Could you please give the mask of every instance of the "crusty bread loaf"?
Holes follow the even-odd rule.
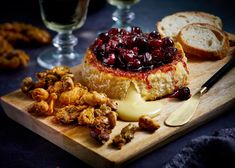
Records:
[[[180,12],[164,17],[161,21],[157,23],[157,29],[159,32],[163,37],[167,36],[171,37],[175,39],[177,36],[180,30],[185,26],[192,23],[207,23],[215,26],[221,29],[222,27],[222,22],[220,18],[216,16],[207,13],[191,11],[192,12],[187,11],[189,12]]]
[[[195,23],[187,25],[183,28],[182,28],[178,35],[177,39],[181,44],[185,52],[195,56],[203,57],[201,58],[205,59],[221,59],[225,57],[226,56],[229,49],[229,40],[227,34],[221,30],[214,26],[208,24],[202,23]]]
[[[145,72],[128,72],[121,70],[103,66],[96,58],[92,52],[88,49],[85,55],[81,70],[79,81],[80,82],[91,90],[96,90],[96,91],[105,93],[109,97],[115,99],[123,99],[126,97],[127,91],[131,84],[132,83],[135,87],[138,93],[140,93],[143,99],[148,100],[154,100],[173,93],[175,90],[188,84],[188,75],[187,60],[180,44],[175,42],[175,46],[179,52],[179,58],[170,63]]]

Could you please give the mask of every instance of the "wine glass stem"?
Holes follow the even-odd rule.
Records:
[[[77,43],[77,39],[72,33],[72,31],[67,31],[63,32],[59,32],[53,40],[53,44],[57,49],[57,54],[55,55],[57,58],[58,59],[65,56],[71,58],[72,58],[75,56],[73,55],[74,51],[74,47]]]
[[[129,5],[127,6],[121,6],[117,7],[116,11],[113,13],[112,18],[116,23],[116,26],[119,28],[126,28],[130,27],[130,24],[132,20],[133,20],[135,16],[134,12],[132,12],[130,11],[130,7]]]

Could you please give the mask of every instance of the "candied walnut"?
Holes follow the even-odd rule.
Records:
[[[94,129],[91,129],[90,133],[91,137],[92,137],[97,141],[102,144],[103,144],[108,141],[110,137],[109,134],[110,134],[109,130],[105,130],[103,129],[101,130],[96,128],[92,128]]]
[[[95,109],[94,113],[95,117],[104,115],[103,111],[102,110],[98,108],[99,109]]]
[[[0,36],[0,56],[4,54],[5,53],[9,52],[13,50],[13,46],[6,40]]]
[[[55,102],[58,97],[56,93],[51,93],[49,97],[49,108],[48,113],[49,113],[53,114],[54,110],[54,106]]]
[[[121,130],[121,134],[123,137],[124,138],[125,138],[127,142],[131,141],[132,138],[133,140],[134,136],[134,135],[137,129],[137,128],[138,127],[133,124],[129,124]]]
[[[100,107],[101,112],[102,110],[103,115],[105,115],[112,111],[111,107],[110,107],[105,104],[101,104]]]
[[[3,37],[12,44],[15,45],[21,46],[24,45],[46,45],[51,43],[51,38],[50,34],[46,31],[36,27],[29,24],[20,23],[16,22],[11,22],[13,23],[6,23],[0,24],[0,35]]]
[[[92,93],[88,92],[81,97],[81,101],[86,103],[90,105],[91,106],[101,105],[107,102],[109,99],[105,94],[99,93],[95,91],[91,92]]]
[[[32,28],[29,28],[25,35],[29,37],[29,39],[35,43],[42,45],[46,45],[51,43],[51,37],[49,33],[44,30],[34,27],[35,28],[30,29]]]
[[[54,69],[48,70],[48,73],[54,74],[61,77],[66,74],[71,74],[70,69],[69,67],[65,66],[57,66],[53,68]]]
[[[69,105],[67,106],[66,106],[62,108],[57,109],[57,110],[55,114],[56,119],[63,123],[67,124],[77,120],[77,118],[80,114],[80,112],[86,108],[88,107],[86,106],[81,106]]]
[[[113,139],[112,142],[113,146],[118,147],[116,148],[121,149],[122,147],[123,146],[127,143],[125,139],[124,137],[123,139],[123,136],[119,134],[120,135],[116,135]]]
[[[66,90],[72,90],[74,87],[74,83],[73,78],[69,75],[65,75],[63,76],[62,76],[61,80],[63,85],[63,89]]]
[[[37,80],[38,78],[39,80],[45,78],[47,74],[46,72],[40,72],[36,73]]]
[[[36,76],[38,80],[35,85],[36,85],[36,87],[48,88],[53,86],[56,82],[60,81],[61,82],[64,82],[59,80],[61,80],[61,78],[64,74],[65,75],[69,77],[69,75],[72,79],[73,75],[67,74],[66,74],[68,71],[67,67],[59,66],[56,67],[50,70],[48,70],[44,72],[40,72],[36,74]]]
[[[34,88],[35,88],[35,84],[32,79],[31,77],[27,77],[25,78],[24,78],[21,84],[21,91],[28,96],[32,97],[31,96],[31,93]]]
[[[93,124],[95,119],[94,112],[94,108],[90,107],[88,108],[83,110],[78,117],[78,124],[81,125],[91,125]]]
[[[49,106],[47,102],[42,100],[43,101],[37,102],[35,102],[29,110],[29,112],[35,114],[35,115],[46,116],[50,115],[50,113],[48,113]]]
[[[49,96],[49,95],[48,91],[42,88],[37,88],[33,90],[32,93],[32,97],[34,100],[39,102],[39,101],[43,100],[47,100]]]
[[[85,90],[82,88],[75,86],[73,89],[68,91],[62,92],[59,98],[59,102],[62,104],[66,105],[73,104],[77,104],[75,103],[80,101],[78,100],[85,94],[87,94],[87,90]]]
[[[29,38],[28,38],[22,34],[18,32],[5,31],[0,29],[0,36],[1,36],[5,39],[11,44],[18,47],[24,46],[25,44],[29,44],[30,41]]]
[[[112,111],[113,112],[111,112],[106,115],[109,121],[109,128],[112,129],[116,126],[117,118],[117,113]]]
[[[1,56],[0,57],[0,69],[15,69],[22,68],[27,66],[29,61],[29,57],[24,51],[20,50],[13,50],[11,51],[6,53]]]
[[[134,135],[137,129],[137,128],[138,127],[133,124],[129,124],[122,129],[120,134],[115,136],[112,141],[112,145],[118,148],[119,149],[123,148],[121,147],[123,146],[127,143],[131,141],[134,137]]]
[[[110,99],[106,102],[107,106],[108,106],[112,108],[112,110],[117,110],[118,104],[116,101]]]
[[[42,83],[43,82],[44,82],[46,86],[47,87],[52,85],[57,81],[59,80],[57,76],[53,74],[47,74],[43,79]]]
[[[48,87],[48,89],[47,89],[49,93],[54,93],[61,94],[59,93],[63,92],[63,83],[60,81],[58,81],[54,83],[54,85]]]
[[[144,115],[140,117],[138,123],[140,128],[142,128],[144,130],[148,131],[153,132],[159,128],[160,128],[160,126],[157,122],[157,121],[154,120],[150,117],[146,115]]]
[[[109,121],[108,117],[104,116],[97,116],[99,117],[95,117],[93,125],[94,126],[98,129],[108,129],[109,127]]]

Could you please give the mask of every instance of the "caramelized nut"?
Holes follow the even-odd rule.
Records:
[[[49,96],[49,95],[48,91],[42,88],[37,88],[33,90],[32,93],[32,97],[34,100],[40,102],[38,101],[47,100]]]
[[[121,136],[123,135],[118,134],[120,135],[116,135],[113,139],[112,144],[119,149],[121,149],[123,145],[124,146],[126,144],[126,140]]]
[[[129,124],[122,129],[120,134],[115,136],[112,141],[112,145],[118,148],[119,149],[123,148],[121,147],[123,146],[127,143],[131,141],[134,137],[134,135],[137,129],[137,128],[138,127],[133,124]]]
[[[35,102],[31,108],[30,107],[29,112],[37,115],[45,115],[43,116],[48,115],[48,111],[49,107],[48,103],[42,100],[42,101],[39,102]]]
[[[153,132],[159,128],[160,128],[160,125],[156,122],[158,121],[153,120],[152,118],[146,115],[144,115],[140,117],[139,120],[138,125],[139,123],[139,127],[147,131]]]

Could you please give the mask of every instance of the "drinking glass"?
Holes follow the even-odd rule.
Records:
[[[112,27],[123,28],[127,30],[130,30],[132,26],[131,23],[131,22],[135,17],[135,13],[130,11],[131,5],[133,5],[139,2],[141,0],[107,0],[108,3],[112,5],[117,7],[117,8],[112,15],[112,19],[116,22],[115,23]]]
[[[39,65],[45,68],[50,69],[56,66],[61,65],[73,66],[82,62],[82,56],[75,51],[74,47],[77,43],[77,39],[72,33],[72,31],[81,27],[84,23],[86,19],[87,12],[89,0],[39,0],[41,15],[43,21],[47,28],[57,32],[57,35],[54,37],[53,42],[54,47],[45,51],[41,53],[37,59]]]

